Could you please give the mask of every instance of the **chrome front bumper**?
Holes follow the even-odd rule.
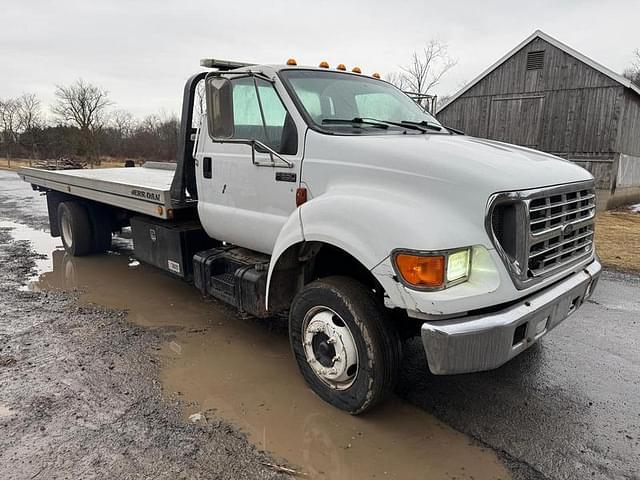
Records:
[[[431,372],[437,375],[456,374],[487,370],[497,368],[526,349],[576,311],[585,300],[589,298],[594,289],[601,271],[601,263],[596,259],[583,270],[572,275],[556,284],[530,296],[500,311],[484,315],[479,315],[447,320],[424,322],[421,331],[422,340]]]

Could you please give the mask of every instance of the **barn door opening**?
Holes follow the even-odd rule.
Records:
[[[501,98],[492,98],[489,119],[488,138],[531,148],[539,148],[544,95],[533,96]]]

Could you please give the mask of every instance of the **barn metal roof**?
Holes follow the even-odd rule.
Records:
[[[490,73],[525,46],[537,38],[544,40],[552,45],[614,80],[629,89],[640,95],[640,88],[634,84],[627,78],[611,70],[554,38],[540,30],[537,30],[493,64],[456,93],[441,107],[436,111],[438,113],[445,109],[453,102]]]

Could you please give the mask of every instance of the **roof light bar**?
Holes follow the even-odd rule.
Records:
[[[200,66],[207,68],[215,68],[221,71],[226,71],[244,67],[252,66],[257,64],[241,62],[209,58],[205,58],[200,60]]]

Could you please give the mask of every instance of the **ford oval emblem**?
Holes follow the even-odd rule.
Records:
[[[573,232],[574,228],[573,224],[568,224],[564,226],[562,230],[563,235],[569,235]]]

